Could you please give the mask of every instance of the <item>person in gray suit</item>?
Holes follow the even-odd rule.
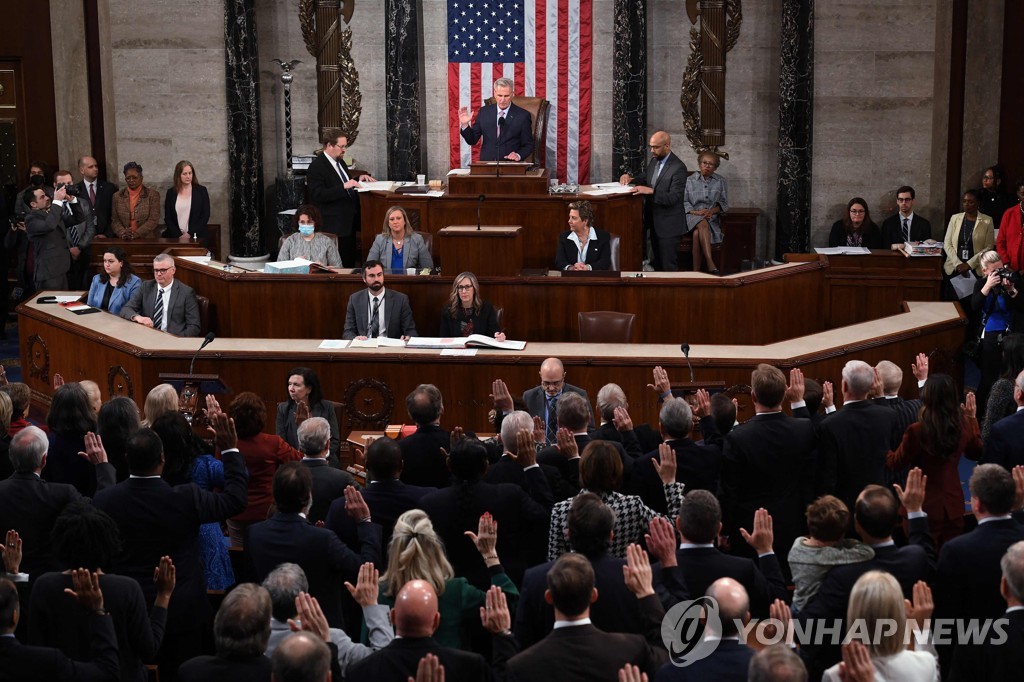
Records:
[[[348,299],[345,324],[342,338],[349,340],[364,340],[381,336],[406,339],[417,334],[408,297],[384,287],[384,270],[380,261],[369,260],[364,264],[362,277],[367,288],[351,295]],[[371,316],[371,311],[376,311],[376,316]]]
[[[678,249],[682,236],[687,232],[686,215],[684,204],[685,190],[688,171],[683,161],[671,151],[671,137],[667,132],[659,130],[652,135],[649,146],[652,154],[644,179],[636,179],[627,173],[620,176],[620,184],[635,184],[634,193],[648,196],[645,205],[645,222],[648,235],[653,228],[655,249],[659,270],[678,271]]]
[[[65,290],[67,286],[67,274],[71,265],[71,256],[67,244],[67,226],[65,222],[66,209],[71,211],[71,217],[67,219],[68,224],[78,224],[84,220],[81,202],[70,203],[66,190],[62,187],[54,191],[52,201],[44,188],[31,188],[27,197],[29,210],[25,218],[26,231],[35,251],[35,262],[34,279],[37,290]]]
[[[154,280],[145,282],[138,288],[129,301],[121,310],[120,316],[134,322],[179,336],[196,337],[200,335],[200,317],[198,304],[194,290],[181,282],[176,282],[174,278],[175,267],[173,257],[166,254],[160,254],[153,259]]]
[[[64,170],[58,170],[54,177],[55,187],[67,186],[69,193],[69,210],[65,210],[65,216],[67,247],[72,258],[68,274],[68,287],[73,290],[88,287],[93,274],[89,270],[89,263],[91,256],[90,246],[96,231],[96,224],[91,205],[85,197],[79,198],[82,190],[74,184],[71,172]],[[73,211],[77,204],[82,214],[82,220],[77,223],[70,222],[69,211]]]

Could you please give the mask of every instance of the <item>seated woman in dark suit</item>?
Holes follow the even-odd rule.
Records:
[[[365,261],[379,260],[388,272],[403,273],[407,269],[412,268],[417,270],[433,268],[432,257],[422,237],[414,231],[404,207],[392,206],[386,211],[382,232],[376,236]]]
[[[287,386],[289,400],[277,404],[276,423],[275,433],[294,448],[298,448],[297,428],[300,423],[309,417],[321,417],[328,421],[331,433],[328,462],[337,467],[340,444],[340,435],[334,403],[323,398],[319,378],[311,368],[297,367],[290,372]]]
[[[142,283],[141,279],[134,273],[126,253],[120,246],[113,245],[104,251],[103,260],[104,272],[94,276],[87,297],[87,304],[117,315],[121,309],[129,300]]]
[[[505,341],[505,336],[498,323],[496,312],[490,303],[482,300],[478,280],[472,272],[464,272],[455,277],[447,305],[441,312],[440,335],[444,337],[463,337],[475,334],[491,336],[500,341]]]
[[[592,226],[594,216],[590,201],[577,201],[569,204],[569,214],[568,223],[571,229],[559,235],[559,242],[556,254],[556,270],[611,270],[611,251],[609,234]]]
[[[181,160],[175,165],[173,184],[173,191],[167,191],[164,204],[164,221],[167,226],[163,236],[167,238],[177,238],[182,242],[188,242],[192,240],[204,241],[207,234],[207,227],[210,217],[210,201],[207,189],[199,184],[192,163],[186,160]]]
[[[876,249],[884,248],[881,231],[871,219],[866,201],[858,196],[848,202],[847,211],[843,219],[837,221],[832,225],[829,238],[829,247],[855,246]]]

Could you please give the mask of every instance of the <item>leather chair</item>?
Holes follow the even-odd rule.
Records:
[[[197,294],[196,298],[199,310],[200,320],[200,336],[204,338],[210,330],[210,311],[209,313],[210,303],[209,298]]]
[[[503,321],[504,309],[503,307],[495,307],[495,311],[497,324],[500,330],[504,331]]]
[[[626,313],[611,311],[578,312],[579,335],[581,343],[630,343],[632,339],[632,332],[636,315],[631,313]]]
[[[548,100],[538,97],[513,96],[512,103],[528,111],[532,118],[534,152],[521,161],[533,163],[542,168],[546,168],[546,153],[537,153],[541,150],[546,150],[546,136],[548,116],[550,108],[550,104]],[[495,104],[495,100],[492,96],[483,103],[486,105]]]
[[[610,241],[611,270],[616,272],[620,271],[620,259],[621,237],[619,234],[613,233],[609,233]]]
[[[436,267],[438,264],[438,258],[436,253],[434,250],[434,237],[433,233],[422,231],[417,231],[416,234],[419,234],[423,240],[427,252],[431,254],[431,258]]]

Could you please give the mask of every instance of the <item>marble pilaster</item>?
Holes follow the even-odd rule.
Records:
[[[612,95],[613,100],[612,143],[612,177],[616,178],[623,173],[638,175],[642,174],[646,157],[647,125],[647,43],[646,0],[615,0],[613,11],[614,31],[614,49]]]
[[[385,0],[385,33],[389,38],[385,45],[385,60],[386,76],[385,99],[387,150],[387,178],[394,180],[411,180],[426,167],[424,149],[421,144],[421,131],[425,128],[421,103],[424,98],[422,70],[423,66],[420,32],[419,4],[414,0]]]

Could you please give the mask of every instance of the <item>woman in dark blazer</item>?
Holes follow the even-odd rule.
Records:
[[[866,201],[858,196],[848,202],[846,215],[842,219],[836,222],[831,226],[828,247],[860,246],[871,249],[884,249],[881,229],[872,221]]]
[[[570,230],[561,234],[556,255],[556,270],[611,270],[611,259],[610,238],[609,234],[592,226],[594,216],[590,201],[577,201],[569,204],[569,222]],[[581,260],[580,253],[584,254]]]
[[[441,312],[440,333],[441,337],[463,337],[479,333],[504,342],[505,336],[498,322],[496,312],[490,303],[482,300],[478,280],[472,272],[463,272],[456,277],[446,306]]]
[[[198,183],[193,164],[186,160],[177,162],[174,172],[173,191],[168,191],[165,198],[164,206],[165,238],[178,238],[181,242],[198,241],[206,241],[207,227],[210,217],[210,201],[207,189]]]
[[[328,421],[331,434],[328,460],[332,466],[338,466],[338,454],[340,446],[340,434],[334,402],[323,399],[321,387],[318,377],[314,371],[305,367],[297,367],[290,372],[288,382],[289,400],[277,404],[276,425],[276,434],[294,448],[298,448],[297,427],[298,429],[297,414],[300,421],[309,417],[321,417]]]

